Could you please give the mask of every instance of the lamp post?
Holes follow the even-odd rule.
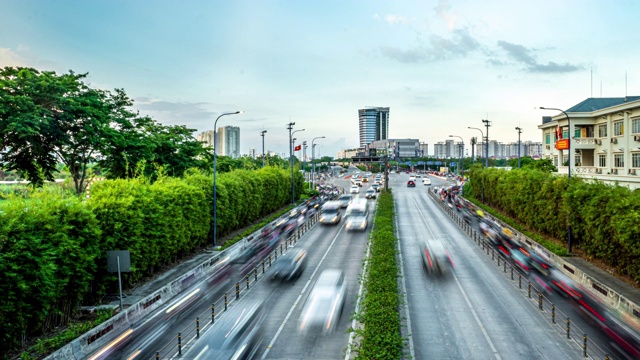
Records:
[[[488,120],[483,119],[482,121],[485,125],[486,129],[486,157],[485,161],[486,163],[486,167],[488,167],[489,163],[489,127],[491,126],[491,122]]]
[[[522,128],[518,127],[514,128],[517,130],[518,134],[518,169],[522,168],[521,167],[521,138]]]
[[[266,166],[265,165],[265,147],[264,143],[265,139],[265,133],[267,133],[267,130],[263,130],[262,132],[261,130],[262,142],[262,167]]]
[[[220,118],[227,115],[241,114],[244,111],[238,111],[234,112],[224,113],[217,117],[214,123],[214,170],[213,198],[214,206],[213,204],[214,210],[213,246],[215,249],[217,238],[217,153],[217,123]]]
[[[567,188],[570,184],[571,178],[571,134],[570,119],[568,114],[563,110],[556,108],[543,107],[539,107],[539,109],[546,110],[553,110],[561,112],[565,115],[568,125],[568,131],[569,135],[568,142],[568,181]],[[568,221],[568,252],[571,253],[572,249],[572,232],[570,218],[571,212],[570,208],[567,216],[569,217]]]
[[[318,144],[314,144],[315,140],[325,138],[325,136],[320,136],[322,137],[317,137],[312,139],[312,189],[315,190],[315,146]]]
[[[476,137],[471,137],[470,142],[470,143],[472,150],[472,164],[475,164],[475,147],[477,143],[477,141]]]
[[[453,135],[449,135],[449,137],[456,137],[460,139],[461,141],[462,146],[462,150],[461,154],[459,151],[458,155],[459,163],[457,167],[458,173],[460,175],[461,175],[461,171],[460,168],[462,164],[461,164],[464,152],[464,141],[462,137],[460,136]],[[462,174],[463,172],[463,165],[462,167]]]
[[[480,128],[472,127],[468,127],[468,129],[474,129],[480,131],[482,136],[483,142],[484,140],[484,133]],[[488,167],[488,163],[487,161],[487,165]]]
[[[306,155],[307,141],[303,141],[302,146],[302,157],[303,167],[302,165],[303,173],[306,180]]]
[[[291,174],[291,178],[292,200],[292,204],[295,204],[294,185],[294,162],[293,147],[293,143],[294,139],[291,137],[297,132],[305,131],[307,129],[302,129],[291,132],[292,128],[295,123],[289,123],[290,139],[290,158]]]

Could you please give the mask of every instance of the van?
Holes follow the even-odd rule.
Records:
[[[346,225],[346,230],[358,230],[363,231],[367,229],[368,225],[368,204],[367,199],[361,199],[361,198],[353,201],[351,205],[347,208],[346,215],[348,217]]]
[[[341,203],[338,201],[327,201],[322,207],[322,211],[319,220],[320,224],[336,224],[340,222],[341,218]]]

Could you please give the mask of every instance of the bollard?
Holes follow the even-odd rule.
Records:
[[[519,289],[522,289],[522,285],[521,283],[522,277],[521,273],[518,273],[519,278],[518,281],[519,285]]]
[[[506,261],[507,260],[503,261],[503,272],[506,273],[507,271],[506,267],[507,263]]]
[[[196,320],[196,336],[199,340],[200,334],[200,330],[199,317],[197,317]]]
[[[247,273],[246,278],[246,289],[249,289],[249,276]]]
[[[226,313],[228,304],[227,298],[227,294],[225,291],[224,298],[224,310]]]
[[[264,275],[265,271],[265,260],[262,260],[262,272]]]
[[[239,299],[240,290],[240,286],[238,281],[236,284],[236,300]]]
[[[511,267],[511,279],[513,282],[514,278],[514,269],[515,268]]]
[[[156,360],[160,360],[160,356],[159,352],[156,352],[156,358],[155,356]]]
[[[556,324],[555,323],[555,304],[552,304],[552,323]]]
[[[543,296],[541,292],[539,290],[538,295],[539,309],[542,310],[543,310]]]
[[[610,360],[609,354],[607,352],[605,355],[605,360]]]
[[[182,355],[181,349],[182,350],[181,338],[181,334],[179,331],[178,336],[178,355]]]
[[[269,267],[273,266],[272,265],[272,257],[270,253],[269,258]]]
[[[212,304],[211,309],[211,323],[213,324],[215,321],[215,304],[216,303]]]
[[[566,320],[567,325],[566,329],[567,339],[570,339],[570,318],[567,318],[567,322]]]
[[[495,260],[495,252],[493,248],[491,252],[492,257],[492,261]]]
[[[277,260],[278,254],[278,249],[277,246],[274,252],[274,261]]]
[[[531,298],[531,283],[532,282],[528,281],[528,297]]]
[[[497,266],[499,267],[501,264],[501,258],[499,255],[497,261]]]
[[[254,268],[254,281],[257,281],[258,276],[258,272],[257,268]]]
[[[587,336],[588,335],[584,334],[583,339],[583,357],[587,358]]]

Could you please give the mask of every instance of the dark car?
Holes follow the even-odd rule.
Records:
[[[443,243],[439,240],[429,240],[423,242],[421,246],[421,256],[424,270],[430,274],[435,274],[444,275],[448,272],[453,269],[453,262],[448,252]]]
[[[368,199],[375,199],[376,197],[376,190],[375,190],[372,188],[371,188],[366,191],[365,196]]]
[[[410,181],[407,182],[407,187],[415,187],[416,185],[415,186],[415,181],[410,180]]]
[[[287,281],[298,278],[304,270],[306,266],[306,258],[307,252],[303,249],[292,248],[288,252],[277,259],[272,268],[272,280],[278,279]]]
[[[375,183],[371,185],[371,188],[374,189],[375,192],[380,192],[380,185],[376,183]]]

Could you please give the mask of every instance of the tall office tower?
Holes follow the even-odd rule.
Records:
[[[388,139],[389,123],[389,107],[367,107],[364,109],[358,109],[359,117],[359,132],[360,148],[362,148],[374,141]]]
[[[228,156],[234,158],[239,158],[240,154],[240,128],[235,126],[227,126],[219,128],[217,133],[218,137],[217,142],[218,146],[217,153],[221,155]]]
[[[204,144],[203,145],[204,147],[208,147],[213,148],[213,134],[214,134],[213,130],[209,130],[196,135],[196,140]]]

